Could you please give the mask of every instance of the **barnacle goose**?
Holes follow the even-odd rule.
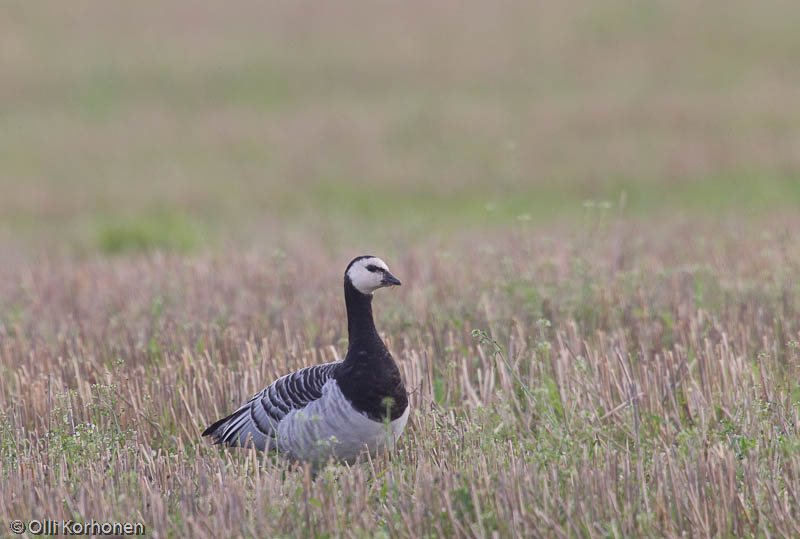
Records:
[[[250,443],[260,450],[274,450],[293,459],[318,463],[330,458],[352,462],[364,449],[374,454],[387,445],[390,449],[403,432],[409,414],[408,395],[395,362],[375,328],[371,305],[373,292],[381,287],[398,286],[402,283],[391,274],[385,262],[375,256],[359,256],[351,261],[345,270],[344,293],[347,313],[349,342],[347,354],[344,360],[308,367],[279,378],[230,415],[215,422],[203,432],[203,436],[211,436],[215,442],[240,447]]]

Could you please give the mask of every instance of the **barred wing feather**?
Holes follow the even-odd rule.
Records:
[[[341,361],[308,367],[282,377],[255,395],[231,415],[221,419],[210,426],[203,432],[203,436],[211,436],[216,443],[222,443],[232,446],[243,446],[250,442],[259,450],[269,450],[275,448],[278,426],[285,416],[293,410],[300,410],[321,397],[324,384],[331,378],[334,371]]]

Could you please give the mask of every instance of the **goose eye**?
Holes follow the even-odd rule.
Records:
[[[380,271],[380,268],[376,266],[371,264],[372,265],[368,265],[366,268],[368,271],[373,272]]]

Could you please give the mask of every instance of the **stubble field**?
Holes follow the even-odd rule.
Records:
[[[800,181],[800,114],[796,2],[647,2],[368,4],[348,0],[329,5],[241,2],[202,7],[190,2],[142,2],[124,8],[100,1],[56,6],[12,1],[0,23],[0,389],[0,517],[5,535],[14,519],[141,522],[152,537],[800,536]],[[252,451],[217,449],[199,436],[204,428],[285,372],[342,357],[348,347],[341,275],[349,259],[362,253],[384,257],[404,286],[375,294],[376,322],[411,391],[412,417],[396,452],[349,467],[331,464],[314,477],[301,466]]]
[[[784,232],[728,226],[662,228],[644,233],[626,224],[615,223],[571,237],[535,234],[523,228],[499,238],[416,247],[389,261],[406,284],[396,292],[376,293],[377,322],[405,377],[414,411],[397,453],[352,467],[330,466],[315,478],[287,463],[249,450],[218,450],[199,437],[200,430],[281,374],[306,365],[338,359],[345,351],[346,330],[339,269],[347,260],[299,252],[184,257],[169,255],[76,262],[49,261],[3,277],[2,383],[2,514],[17,518],[99,518],[144,522],[152,535],[194,536],[224,533],[245,536],[330,535],[591,536],[670,535],[797,535],[800,531],[800,386],[797,272],[800,267],[797,239]]]

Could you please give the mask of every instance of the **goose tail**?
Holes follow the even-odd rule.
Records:
[[[228,423],[233,420],[242,415],[246,410],[240,409],[232,414],[222,418],[216,421],[205,429],[201,435],[205,437],[212,437],[215,444],[221,443],[223,439],[223,433]]]

